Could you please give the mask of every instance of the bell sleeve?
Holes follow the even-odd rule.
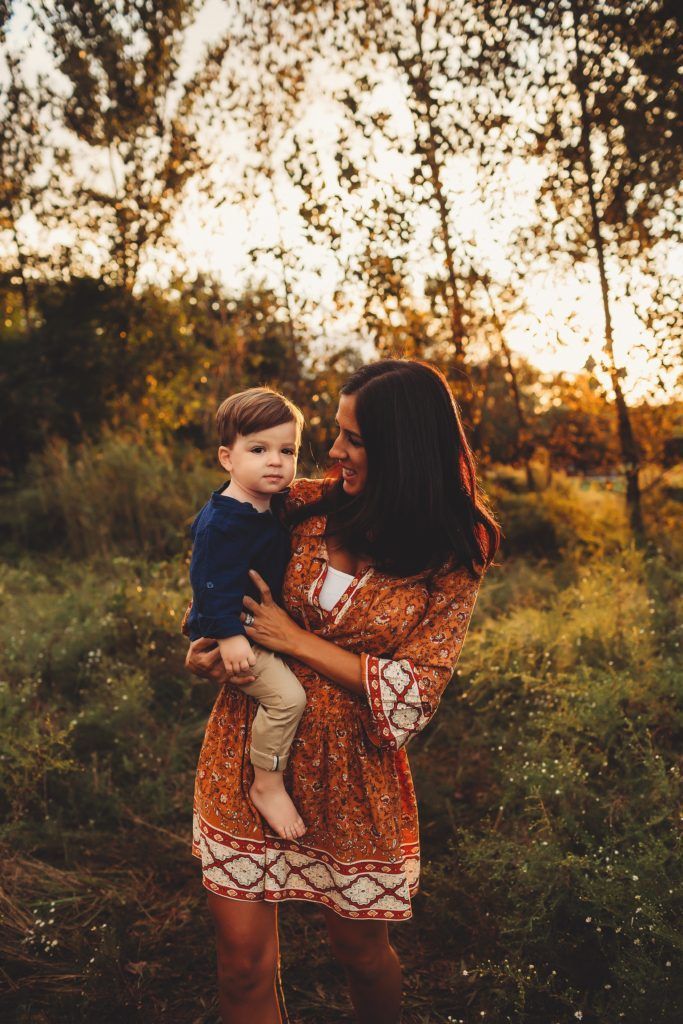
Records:
[[[429,582],[429,599],[424,618],[399,644],[390,658],[361,654],[362,673],[365,698],[361,710],[364,727],[371,741],[379,747],[398,750],[425,727],[437,709],[442,694],[452,677],[463,646],[477,597],[481,579],[474,579],[465,568],[437,570]]]

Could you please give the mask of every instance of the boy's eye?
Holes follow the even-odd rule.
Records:
[[[256,446],[251,449],[252,454],[253,453],[257,453],[256,454],[260,453],[264,451],[264,448],[261,446]]]
[[[283,449],[283,454],[291,455],[295,455],[296,453],[295,449],[288,448],[287,449]]]

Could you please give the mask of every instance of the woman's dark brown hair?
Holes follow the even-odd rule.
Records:
[[[347,550],[370,557],[376,566],[393,575],[410,575],[444,564],[449,558],[477,576],[492,562],[500,543],[501,532],[477,484],[474,456],[465,437],[460,415],[444,375],[434,367],[418,360],[388,359],[365,365],[352,374],[340,394],[356,396],[355,412],[367,457],[367,480],[363,493],[351,497],[344,492],[339,467],[327,474],[322,499],[294,511],[289,518],[298,522],[314,514],[328,514],[328,529]]]

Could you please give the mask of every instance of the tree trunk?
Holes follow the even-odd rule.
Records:
[[[510,376],[510,389],[518,423],[518,431],[516,448],[517,457],[521,459],[524,464],[528,490],[536,490],[536,484],[531,467],[532,441],[532,434],[523,409],[519,384],[516,370],[513,363],[510,348],[505,340],[503,326],[486,280],[480,277],[479,281],[484,291],[491,310],[491,317],[498,334],[500,346],[504,356],[506,368]]]
[[[609,360],[611,380],[615,395],[619,441],[626,479],[626,499],[630,524],[638,545],[644,540],[644,528],[640,498],[639,475],[640,454],[633,430],[629,410],[624,397],[614,353],[612,318],[600,218],[596,198],[595,176],[590,143],[590,117],[587,105],[587,85],[579,30],[580,16],[580,0],[568,0],[572,16],[572,27],[575,51],[577,89],[579,97],[581,114],[581,144],[591,217],[591,231],[596,250],[600,281],[605,327],[605,349]]]
[[[28,333],[31,327],[32,320],[31,299],[27,271],[27,263],[18,234],[17,227],[17,220],[13,212],[12,217],[12,231],[17,253],[17,263],[20,280],[20,290],[22,297],[22,304],[24,309],[25,329],[25,333]]]

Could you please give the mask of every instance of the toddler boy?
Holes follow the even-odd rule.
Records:
[[[250,758],[255,774],[249,797],[280,838],[297,839],[305,833],[304,824],[284,786],[283,775],[293,738],[306,704],[304,689],[290,670],[274,653],[250,644],[240,617],[244,594],[259,597],[247,573],[253,568],[266,580],[276,601],[280,596],[285,569],[290,556],[289,534],[271,510],[271,501],[282,502],[282,491],[289,486],[295,476],[303,422],[302,412],[285,397],[269,388],[258,387],[233,395],[222,403],[216,415],[220,445],[217,459],[230,476],[230,485],[213,493],[192,524],[193,549],[190,568],[193,601],[185,629],[192,640],[205,636],[216,639],[228,674],[248,673],[256,679],[239,687],[260,703],[252,724]]]

